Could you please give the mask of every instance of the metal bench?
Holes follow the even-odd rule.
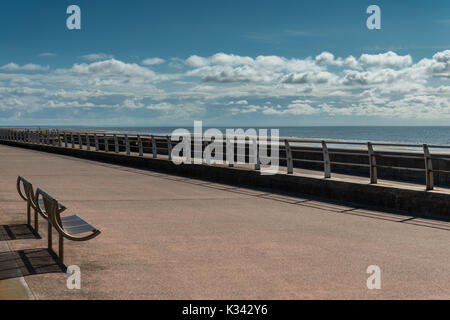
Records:
[[[61,263],[64,263],[64,238],[74,241],[87,241],[96,237],[100,234],[100,231],[77,215],[73,215],[61,217],[61,213],[65,211],[66,207],[64,206],[43,190],[38,188],[34,194],[33,186],[29,181],[24,178],[19,176],[17,180],[17,189],[20,196],[23,200],[27,202],[27,222],[31,227],[31,209],[34,209],[35,215],[34,220],[34,228],[37,233],[39,229],[38,218],[40,214],[48,223],[48,249],[54,252],[52,248],[52,228],[55,228],[59,235],[59,256]]]

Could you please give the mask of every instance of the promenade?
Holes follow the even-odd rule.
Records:
[[[275,194],[266,191],[243,188],[66,156],[0,145],[0,298],[67,299],[377,299],[401,299],[450,298],[450,256],[448,246],[450,235],[450,223],[436,220],[429,220],[352,207],[314,199]],[[103,231],[97,239],[83,243],[65,242],[65,265],[78,265],[81,269],[81,290],[69,290],[66,286],[67,275],[46,249],[46,224],[41,218],[40,239],[26,227],[26,205],[18,196],[15,185],[17,175],[22,175],[54,196],[68,208],[67,214],[77,213]],[[376,264],[381,268],[382,290],[368,290],[366,268]]]

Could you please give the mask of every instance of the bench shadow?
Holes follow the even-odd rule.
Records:
[[[40,248],[38,249],[30,249],[4,252],[0,253],[0,280],[2,280],[20,277],[24,277],[33,275],[53,273],[62,273],[66,272],[66,266],[60,262],[57,256],[53,252],[46,248]]]
[[[0,228],[0,233],[3,233],[3,236],[4,240],[16,240],[37,239],[41,239],[41,236],[30,226],[26,224],[14,224],[12,225],[1,225]]]

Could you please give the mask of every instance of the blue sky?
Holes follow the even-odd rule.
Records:
[[[102,125],[185,125],[201,119],[208,125],[384,125],[388,124],[443,125],[450,123],[450,2],[445,0],[426,1],[371,1],[357,0],[335,1],[137,1],[81,1],[2,1],[0,13],[2,48],[0,52],[0,125],[53,125],[57,124]],[[66,8],[72,4],[79,5],[82,13],[82,30],[67,30],[66,25]],[[379,5],[382,15],[382,30],[368,30],[366,26],[366,8],[372,4]]]

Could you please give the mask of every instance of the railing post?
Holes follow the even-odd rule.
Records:
[[[226,147],[227,157],[228,167],[234,167],[234,154],[235,156],[234,150],[234,146],[235,138],[234,135],[231,139],[227,137],[226,138]]]
[[[89,133],[86,133],[86,140],[87,150],[90,151],[90,138]]]
[[[293,174],[293,164],[292,151],[289,143],[288,140],[285,140],[285,147],[287,166],[287,174]]]
[[[104,136],[105,152],[109,152],[109,140],[105,132]]]
[[[377,184],[377,175],[376,158],[375,153],[373,149],[373,146],[371,142],[369,142],[367,143],[368,149],[369,160],[370,170],[370,183],[373,184]]]
[[[156,159],[157,157],[157,147],[156,140],[154,135],[151,136],[152,146],[153,158]]]
[[[329,153],[326,142],[324,141],[322,141],[323,158],[324,164],[324,176],[326,179],[331,178],[331,164],[330,160]]]
[[[94,133],[94,137],[95,149],[97,151],[99,151],[99,142],[98,137],[96,133]]]
[[[255,170],[260,170],[260,159],[258,145],[258,139],[259,138],[255,137],[253,139],[253,150],[255,157]]]
[[[83,148],[83,144],[82,140],[81,133],[78,133],[78,137],[79,149],[82,149]]]
[[[51,142],[52,140],[51,145],[54,146],[55,146],[56,142],[55,139],[56,141],[56,135],[54,131],[52,129],[51,134]]]
[[[129,138],[127,134],[125,134],[125,142],[126,154],[129,155],[130,155],[130,145]]]
[[[68,147],[67,134],[66,132],[63,132],[63,139],[65,148],[66,148]]]
[[[59,147],[61,148],[62,146],[61,137],[60,136],[59,129],[57,132],[58,146]]]
[[[119,153],[119,147],[118,138],[116,134],[112,135],[114,136],[115,152],[115,153]]]
[[[170,136],[166,136],[167,141],[168,153],[168,159],[171,160],[172,160],[172,144]]]
[[[425,162],[426,183],[426,190],[433,190],[434,186],[434,178],[432,161],[428,146],[429,145],[425,144],[423,146]]]
[[[138,144],[139,152],[139,156],[143,156],[143,146],[142,139],[140,135],[137,135]]]
[[[72,131],[70,134],[71,134],[71,139],[72,149],[76,148],[75,147],[74,135]]]

